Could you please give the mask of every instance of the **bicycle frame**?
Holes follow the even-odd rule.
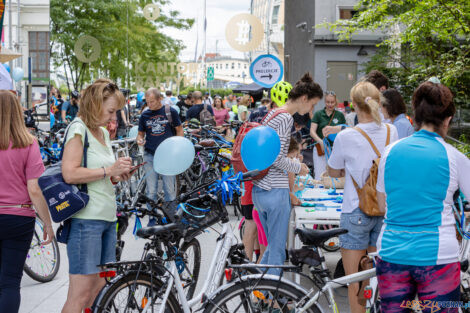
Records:
[[[175,285],[178,295],[179,301],[184,313],[191,313],[190,309],[199,303],[205,294],[211,294],[219,287],[219,283],[224,271],[224,270],[231,247],[236,241],[231,227],[229,223],[224,223],[220,237],[218,239],[216,247],[214,251],[209,270],[209,272],[204,282],[204,284],[200,292],[193,298],[188,301],[186,298],[177,269],[176,262],[171,260],[168,274],[164,275],[168,278],[167,285],[162,301],[162,305],[157,313],[163,313],[165,309],[165,304],[172,289]],[[146,313],[152,304],[150,300],[142,312],[142,313]]]
[[[368,270],[363,271],[349,275],[336,279],[328,281],[323,288],[314,294],[313,296],[305,305],[297,309],[300,310],[295,312],[303,313],[315,303],[317,302],[319,298],[323,293],[327,293],[329,302],[332,307],[334,313],[338,313],[339,311],[333,295],[333,290],[348,285],[352,283],[357,283],[364,280],[370,279],[376,276],[376,270],[377,269],[373,268]],[[377,283],[373,288],[373,298],[375,294],[377,289]],[[307,296],[310,297],[313,292],[309,292]]]

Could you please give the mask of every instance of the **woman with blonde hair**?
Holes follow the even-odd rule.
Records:
[[[84,91],[77,118],[68,127],[62,162],[62,172],[64,180],[70,184],[87,184],[89,199],[88,205],[71,218],[69,235],[67,241],[67,251],[69,262],[69,288],[67,300],[61,312],[68,313],[80,313],[86,308],[91,306],[100,289],[104,286],[105,280],[97,275],[100,271],[99,264],[115,261],[116,235],[116,203],[113,182],[130,179],[131,158],[126,157],[115,160],[108,131],[104,127],[112,120],[116,118],[116,111],[123,108],[125,101],[124,96],[113,82],[107,79],[98,79]],[[82,165],[85,133],[88,137],[87,162],[87,168]]]
[[[251,97],[248,95],[244,95],[241,99],[239,104],[238,107],[238,117],[239,121],[244,122],[248,120],[249,113],[248,108],[250,106],[251,102]]]
[[[36,212],[44,223],[43,245],[51,242],[54,236],[47,204],[38,185],[38,178],[45,172],[37,140],[28,131],[24,122],[22,107],[13,93],[6,90],[0,90],[0,177],[3,177],[0,181],[0,312],[18,312],[20,304],[20,285],[27,253],[30,247],[35,225]]]
[[[354,184],[362,188],[368,176],[373,160],[377,158],[374,147],[381,153],[384,151],[387,142],[392,143],[398,139],[397,129],[392,125],[382,123],[379,111],[380,92],[374,85],[368,82],[359,82],[351,89],[350,96],[358,118],[359,124],[353,128],[348,128],[340,132],[336,137],[331,155],[328,161],[328,174],[332,177],[339,177],[346,176],[343,201],[340,220],[340,227],[348,230],[348,233],[339,236],[342,257],[346,275],[357,272],[360,260],[368,252],[376,251],[377,239],[383,224],[383,217],[372,217],[363,213],[359,207],[359,198]],[[348,285],[348,294],[352,313],[365,313],[365,307],[358,302],[359,283]]]

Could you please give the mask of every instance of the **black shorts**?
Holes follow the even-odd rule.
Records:
[[[252,215],[252,211],[254,207],[254,205],[252,204],[248,205],[241,205],[241,208],[242,214],[245,218],[247,220],[251,220],[253,219]]]

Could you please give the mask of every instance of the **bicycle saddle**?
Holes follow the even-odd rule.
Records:
[[[145,239],[149,238],[153,236],[164,238],[171,236],[171,235],[175,230],[179,228],[179,225],[174,223],[170,223],[172,224],[154,226],[142,228],[138,230],[137,230],[136,234],[137,236]]]
[[[200,145],[204,147],[212,147],[216,145],[214,144],[216,144],[214,140],[210,139],[205,139],[207,140],[203,140],[199,141],[199,145]]]
[[[297,228],[294,233],[297,234],[304,245],[313,246],[317,247],[322,245],[326,241],[329,239],[348,232],[346,229],[338,228],[333,229],[329,230],[318,230],[310,229],[302,228],[304,229]]]

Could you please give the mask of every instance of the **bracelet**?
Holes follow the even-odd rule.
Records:
[[[106,174],[105,167],[102,167],[104,174],[103,175],[103,179],[107,178],[106,177]]]

